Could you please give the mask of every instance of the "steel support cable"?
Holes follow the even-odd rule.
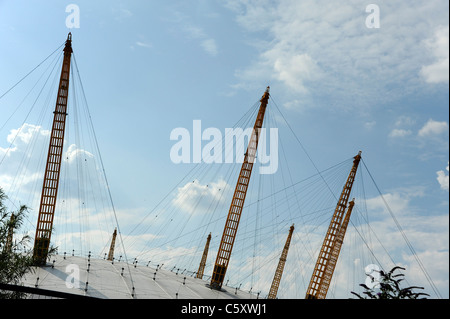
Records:
[[[258,194],[256,204],[256,215],[253,219],[254,219],[255,228],[253,236],[254,237],[253,252],[251,278],[251,287],[254,287],[254,278],[263,266],[267,265],[266,261],[267,257],[262,257],[262,262],[258,262],[257,266],[255,265],[256,261],[260,259],[260,252],[257,253],[256,248],[261,246],[266,240],[262,240],[264,233],[262,232],[264,228],[270,227],[269,231],[271,231],[271,236],[264,238],[271,238],[270,243],[267,239],[268,245],[277,247],[280,245],[275,245],[272,239],[277,238],[276,234],[280,232],[279,228],[274,231],[274,227],[280,227],[278,220],[278,216],[281,214],[275,212],[276,208],[280,208],[280,206],[274,204],[275,198],[271,196],[272,202],[267,213],[271,213],[272,219],[273,222],[266,226],[263,222],[264,214],[261,207],[262,201],[258,200],[262,197],[263,191],[263,180],[265,180],[266,175],[258,174],[259,180]],[[264,128],[266,131],[266,136],[271,127],[275,127],[273,117],[271,116],[273,112],[268,111],[266,117],[266,121],[264,121]],[[292,220],[291,211],[286,189],[286,184],[282,170],[280,173],[282,178],[284,188],[285,202],[282,198],[283,203],[287,203],[288,207],[286,211],[290,214],[290,220]],[[269,177],[270,189],[269,193],[273,193],[275,188],[273,175],[272,173]],[[243,237],[246,233],[241,233],[239,237]],[[246,248],[242,246],[242,251],[246,251]],[[259,235],[259,242],[257,242],[257,238]],[[252,219],[247,221],[251,223]],[[268,140],[266,137],[266,145]]]
[[[252,265],[251,286],[253,289],[254,281],[255,265],[258,252],[257,251],[257,247],[259,246],[260,242],[258,242],[258,233],[260,237],[259,221],[260,222],[259,220],[261,216],[261,209],[260,202],[258,201],[256,209],[254,234],[253,247]],[[258,194],[257,198],[259,198],[259,196],[262,190],[261,191],[262,185],[262,180],[261,175],[259,179],[258,190]],[[261,238],[259,238],[259,241],[261,241]]]
[[[14,111],[4,123],[0,129],[3,129],[8,122],[12,117],[18,110],[32,92],[37,85],[44,76],[46,71],[52,66],[53,66],[52,70],[48,75],[37,96],[31,106],[26,116],[21,125],[14,136],[3,157],[0,161],[0,165],[2,165],[13,144],[15,143],[17,137],[20,133],[22,131],[23,127],[26,122],[32,111],[35,107],[57,65],[61,58],[61,56],[55,56],[54,63],[49,64],[45,70],[19,104]],[[43,61],[25,76],[11,88],[0,97],[0,99],[3,97],[21,82],[35,70],[60,48],[59,47]],[[14,177],[13,181],[11,185],[15,185],[17,176],[19,175],[19,171],[24,169],[25,166],[24,161],[30,162],[31,158],[22,157],[21,162],[18,166],[18,170]],[[30,147],[34,148],[34,143],[28,143],[24,152],[28,153]],[[18,208],[13,201],[8,196],[8,200],[14,207]],[[32,141],[35,141],[37,137],[33,133],[32,137]],[[31,221],[26,217],[24,218],[32,225]],[[41,111],[41,120],[44,113],[45,112]],[[48,95],[46,100],[48,100],[50,95]],[[44,103],[45,106],[50,103]],[[16,191],[19,192],[19,189]],[[24,178],[22,175],[22,179]]]
[[[146,219],[154,212],[155,212],[160,205],[185,181],[186,181],[188,177],[192,176],[193,172],[200,167],[201,167],[200,163],[196,163],[188,172],[182,179],[169,190],[166,194],[153,208],[150,212],[143,217],[129,233],[125,239],[126,241],[129,236],[130,236],[137,230],[139,226],[143,224]],[[244,118],[254,111],[254,106],[252,106],[238,121],[238,123]]]
[[[203,176],[205,179],[208,173],[211,169],[212,165],[207,165],[205,170],[205,166],[199,163],[185,175],[183,179],[164,197],[152,211],[153,211],[159,206],[160,206],[163,201],[184,181],[189,179],[192,180],[192,178],[188,178],[191,176],[196,176],[195,180],[196,179],[202,180]],[[255,108],[253,105],[241,118],[233,127],[241,126],[245,125],[245,122],[249,122],[250,115],[255,112]],[[228,170],[230,172],[233,168],[232,164]],[[202,178],[199,178],[198,176],[199,172],[201,174]],[[230,183],[227,179],[227,185]],[[137,225],[132,232],[138,227]],[[223,142],[221,140],[216,143]],[[194,173],[194,171],[197,171],[196,175]],[[227,176],[231,176],[228,172]],[[149,214],[144,218],[146,218],[151,214]],[[223,147],[227,147],[224,144]],[[167,203],[167,207],[168,205],[171,203]],[[167,245],[167,242],[163,243]],[[216,176],[218,173],[216,171]],[[211,215],[211,220],[213,217]],[[172,239],[168,241],[173,241]],[[198,171],[196,169],[199,168]],[[216,207],[217,209],[217,204]]]
[[[203,218],[199,225],[210,225],[211,223],[212,218],[215,214],[220,201],[223,197],[224,191],[219,189],[220,195],[219,199],[212,198],[206,211],[211,213],[209,213],[210,216],[208,222],[203,222],[206,218],[207,214],[204,215],[204,220]],[[203,244],[205,236],[207,232],[207,231],[203,231],[201,236],[195,236],[199,238],[197,238],[197,243],[195,252],[191,255],[191,259],[188,263],[189,267],[191,267],[192,263],[198,259],[197,255],[202,247],[202,242]],[[194,240],[193,238],[191,242],[195,241]],[[206,230],[206,227],[204,227],[205,229]]]
[[[121,244],[122,244],[124,257],[126,262],[130,278],[130,281],[132,285],[132,294],[134,298],[134,284],[132,276],[130,267],[126,253],[125,247],[123,243],[122,233],[121,233],[119,224],[111,192],[104,165],[99,146],[92,120],[88,106],[87,100],[84,88],[79,71],[74,52],[73,54],[73,58],[75,67],[78,75],[82,93],[83,98],[86,105],[87,112],[90,125],[92,128],[93,135],[95,143],[95,146],[97,150],[102,171],[110,202],[112,206],[112,209],[115,221]]]
[[[171,213],[167,220],[167,223],[161,225],[155,235],[157,238],[162,232],[167,231],[170,226],[175,218],[179,208],[173,206],[170,211]],[[178,236],[175,236],[175,232],[171,232],[176,238],[169,240],[175,244],[180,237],[184,237],[182,234],[187,224],[192,217],[193,213],[191,211],[188,215],[188,220],[185,222],[181,222],[181,230],[177,231]],[[194,205],[193,211],[195,211],[200,203],[203,199],[205,194],[208,190],[208,186],[204,189],[203,189],[202,193]],[[145,255],[145,250],[149,250],[149,244],[143,246],[140,253],[136,254],[136,258]],[[189,194],[183,193],[182,197],[183,201]],[[157,246],[160,247],[165,246],[167,242]],[[170,201],[166,203],[166,207],[172,203]],[[185,185],[187,185],[197,182],[195,181]],[[152,239],[149,239],[148,242],[152,242]],[[137,241],[137,238],[134,239]]]
[[[327,182],[325,180],[320,172],[312,159],[297,136],[290,125],[287,121],[280,109],[278,107],[275,101],[273,102],[280,113],[286,124],[300,145],[302,149],[314,167],[320,176],[331,193],[334,197],[336,201],[337,199],[337,198],[333,191],[331,189]],[[272,96],[271,99],[273,100]]]
[[[270,132],[270,128],[277,128],[275,119],[273,115],[274,113],[270,107],[267,113],[267,119],[265,122],[266,131],[269,130]],[[278,163],[280,169],[280,173],[285,190],[284,193],[285,199],[288,206],[288,211],[290,219],[292,220],[292,216],[290,208],[290,202],[288,198],[288,195],[286,187],[286,182],[284,178],[284,173],[283,169],[284,165],[279,165]],[[279,136],[276,143],[280,145],[282,150],[283,158],[286,164],[288,174],[292,183],[292,178],[283,145],[282,140]],[[278,226],[278,218],[279,214],[276,213],[275,209],[272,209],[272,218],[274,225]],[[270,193],[273,193],[275,189],[275,178],[270,178]],[[277,234],[283,231],[279,228],[272,231],[272,238],[276,238]],[[272,197],[272,207],[276,207],[274,203],[276,198]],[[277,247],[283,243],[280,238],[277,243]],[[269,135],[270,133],[265,132]],[[260,196],[257,197],[260,198]]]
[[[288,127],[301,147],[303,151],[309,160],[312,164],[315,169],[326,185],[331,193],[332,193],[336,200],[339,200],[323,178],[319,170],[301,142],[300,140],[295,133],[289,123],[286,119],[284,115],[278,107],[278,106],[271,96],[270,97],[270,98],[274,103],[277,109]]]
[[[15,141],[17,137],[31,113],[31,112],[34,108],[46,85],[49,80],[51,75],[54,72],[52,71],[48,76],[44,84],[40,90],[37,97],[36,98],[32,104],[32,105],[25,118],[20,128],[18,129],[16,134],[10,144],[8,148],[0,162],[0,166],[2,164],[5,158]],[[55,69],[56,65],[56,63],[54,66]]]
[[[285,212],[290,212],[289,207],[285,208],[285,198],[287,201],[291,197],[295,196],[298,192],[296,192],[293,194],[288,195],[288,197],[283,197],[279,199],[276,199],[271,205],[267,206],[265,206],[265,210],[269,212],[270,214],[270,210],[275,206],[279,208],[283,207],[284,210],[280,212],[283,216]],[[302,213],[300,217],[296,217],[296,219],[305,217],[310,216],[314,216],[314,212],[320,211],[324,211],[323,210],[319,210],[316,208],[312,211],[310,208],[308,209],[309,213],[303,214]],[[262,202],[262,200],[257,200],[259,201],[250,204],[245,207],[248,207],[258,202]],[[289,187],[284,187],[284,188],[277,192],[277,193],[281,193],[284,189]],[[275,197],[274,196],[273,197],[272,194],[265,198]],[[265,216],[268,212],[262,212]],[[311,187],[311,185],[309,184],[305,186]],[[282,220],[284,221],[287,219],[285,218]],[[321,216],[317,216],[318,219]],[[320,198],[323,199],[323,197]],[[329,207],[326,208],[329,209]]]
[[[396,226],[400,232],[408,247],[413,255],[415,259],[425,276],[431,287],[439,299],[443,299],[441,295],[434,283],[431,277],[424,266],[411,243],[407,237],[405,233],[397,219],[393,213],[375,181],[372,175],[368,169],[364,161],[362,161],[367,170],[369,175],[377,190],[387,209]]]
[[[80,242],[80,246],[81,254],[83,254],[83,238],[87,245],[87,251],[90,251],[90,242],[89,237],[84,235],[88,229],[87,215],[85,211],[85,205],[86,199],[83,187],[85,183],[84,178],[84,171],[81,166],[79,156],[75,155],[76,171],[77,193],[77,197],[79,201],[78,212],[80,221],[79,226]],[[76,146],[80,148],[80,135],[79,120],[77,102],[76,92],[75,85],[75,80],[74,83],[70,87],[72,95],[73,106],[73,112],[75,140]],[[73,73],[75,68],[71,68],[72,79],[74,78]],[[83,229],[83,225],[87,229]]]
[[[58,51],[61,50],[59,49],[65,45],[65,42],[62,44],[49,55],[41,62],[28,73],[23,77],[15,84],[5,92],[1,95],[0,94],[0,99],[1,99],[12,90],[26,78],[31,74],[41,65],[54,54]]]
[[[17,137],[19,135],[32,111],[35,107],[37,103],[53,73],[60,60],[60,57],[56,56],[55,63],[49,65],[46,70],[48,70],[53,64],[53,67],[51,71],[48,75],[44,83],[40,89],[38,94],[27,113],[25,118],[14,136],[3,157],[0,161],[0,166],[3,163],[13,144],[14,144]],[[12,185],[16,185],[16,179],[19,175],[19,171],[23,170],[26,167],[25,162],[29,163],[31,159],[31,156],[27,157],[23,156],[19,165],[18,166],[17,171],[11,184]],[[30,94],[44,76],[45,73],[43,73],[36,82],[27,94],[20,104],[21,105]],[[28,153],[30,147],[34,149],[35,146],[34,143],[28,143],[26,147],[25,153]],[[16,208],[18,208],[13,200],[8,196],[8,201]],[[25,215],[25,219],[26,219],[30,225],[34,227],[32,222]],[[39,123],[42,121],[44,112],[41,110],[41,115]],[[35,141],[37,137],[34,133],[32,136],[32,141]],[[49,98],[49,94],[47,97],[47,102],[48,102]],[[20,191],[17,189],[17,193]],[[36,188],[36,182],[35,185]]]
[[[39,139],[40,135],[33,132],[31,139],[26,145],[26,149],[24,151],[25,156],[27,159],[24,163],[22,160],[20,164],[22,172],[26,171],[27,168],[36,169],[41,168],[47,156],[45,147],[42,147],[36,143]],[[52,112],[52,106],[54,95],[54,90],[48,90],[47,97],[40,103],[41,107],[35,124],[36,128],[43,127],[41,128],[51,127],[52,119],[47,115]],[[41,89],[43,90],[54,73],[53,81],[49,86],[49,88],[54,88],[58,86],[59,78],[58,72],[54,72],[57,66],[61,66],[62,55],[56,55],[55,58],[47,68],[21,103],[22,104],[31,93],[52,65],[53,66],[48,74],[48,78]],[[36,181],[33,185],[32,191],[28,192],[29,194],[26,203],[33,203],[38,187],[42,187],[42,185]],[[37,159],[34,155],[37,148],[39,148],[39,157],[36,166],[31,168],[32,159]],[[21,131],[33,109],[30,110],[30,111],[19,130]],[[36,100],[32,105],[32,108],[34,108],[42,93],[40,93]],[[22,181],[17,184],[19,185],[17,193],[19,193],[22,183]],[[28,174],[19,173],[24,177],[30,175]],[[46,124],[44,124],[44,119],[46,120]]]
[[[193,210],[195,212],[189,213],[188,212],[188,217],[187,221],[183,222],[181,228],[177,233],[179,235],[176,235],[174,239],[173,243],[175,246],[181,235],[182,235],[185,228],[190,221],[198,207],[203,199],[205,195],[208,190],[208,185],[210,184],[207,184],[202,193],[194,205]],[[176,213],[176,209],[174,208],[173,207],[174,213],[175,214]],[[187,195],[185,194],[184,194],[185,196]]]
[[[379,261],[374,252],[365,238],[354,223],[352,222],[354,221],[350,220],[350,223],[361,239],[366,247],[367,248],[374,259],[380,266],[381,267],[382,263]],[[391,260],[393,262],[394,262],[388,251],[386,249],[382,243],[378,238],[373,230],[372,230],[379,243],[387,254]],[[356,208],[356,212],[358,212],[359,211],[357,207]],[[355,212],[355,207],[354,210]]]
[[[332,194],[335,198],[337,201],[337,197],[336,196],[320,173],[320,172],[308,153],[305,149],[303,145],[294,132],[292,128],[288,122],[287,121],[283,114],[278,107],[275,101],[274,102],[275,106],[276,106],[280,113],[282,117],[298,142],[308,158],[318,173],[321,177]],[[359,236],[362,238],[363,238],[361,235]],[[271,99],[273,100],[272,96]]]
[[[308,253],[311,260],[313,259],[314,253],[307,247],[310,247],[305,244],[305,240],[301,240],[300,242],[302,243],[303,247],[307,253]],[[292,195],[291,196],[295,197],[295,203],[300,211],[300,213],[302,209],[299,202],[298,196],[298,192],[294,190]],[[287,165],[287,167],[291,184],[295,184],[293,182],[292,176],[289,165]],[[305,226],[305,221],[303,218],[303,214],[299,214],[301,222],[301,227]],[[311,240],[309,231],[306,231],[306,242],[310,242]],[[283,145],[281,141],[280,142],[280,143],[283,155],[286,157]],[[319,195],[319,192],[315,191],[312,191],[313,194],[318,194],[317,196],[321,196],[323,195]],[[283,177],[283,181],[285,186],[285,190],[287,189],[286,184],[284,181],[284,175]],[[286,201],[289,202],[288,196],[286,192]],[[317,201],[312,199],[311,199],[312,202]],[[347,162],[346,160],[345,163]],[[341,171],[340,169],[339,172]]]
[[[85,182],[85,186],[89,185],[90,189],[99,193],[99,194],[91,192],[90,193],[86,187],[86,203],[93,204],[95,212],[102,212],[105,223],[104,221],[103,224],[98,216],[94,216],[100,229],[109,234],[115,226],[113,220],[107,216],[108,207],[106,198],[108,197],[103,186],[103,181],[100,174],[90,174],[90,169],[97,171],[98,167],[95,157],[91,159],[89,156],[84,156],[87,152],[79,153],[79,155],[83,154],[84,159],[82,166],[84,175],[86,176]],[[77,103],[74,106],[77,117],[73,117],[74,119],[75,125],[82,134],[78,139],[77,143],[80,143],[76,147],[85,151],[88,144],[90,148],[95,149],[95,143],[93,128],[85,123],[89,123],[89,111],[84,103],[80,103],[80,107]],[[73,82],[73,87],[75,100],[83,101],[83,97],[79,88],[81,85],[79,77],[74,77]],[[101,240],[104,240],[103,232],[100,232]]]
[[[3,124],[0,128],[0,131],[4,128],[9,121],[20,108],[24,103],[27,98],[33,91],[43,77],[51,66],[53,66],[52,70],[49,74],[49,77],[54,72],[55,68],[59,63],[57,62],[62,59],[62,55],[56,55],[52,63],[50,63],[38,79],[15,109],[12,113]],[[3,96],[7,94],[5,92],[5,94]]]
[[[254,106],[258,104],[256,102],[255,104],[238,122],[234,127],[236,127],[240,125],[238,124],[242,124],[239,126],[246,126],[251,120],[251,113],[254,113],[256,109]],[[231,181],[231,171],[233,170],[234,166],[235,165],[229,165],[226,181],[226,182],[228,186],[230,179]],[[227,150],[227,145],[234,142],[232,140],[228,140],[228,143],[222,144],[223,150]],[[208,225],[212,223],[217,221],[218,219],[213,220],[214,216],[210,214]],[[220,203],[217,201],[213,212],[217,211],[217,208]],[[176,241],[176,239],[171,239],[162,244],[164,245],[172,241]],[[220,195],[222,199],[225,193],[223,190]],[[206,229],[206,227],[202,224],[203,225],[196,229],[204,228]],[[212,165],[208,165],[207,171],[208,170],[209,170]],[[201,173],[203,174],[201,175],[206,177],[207,173]],[[180,238],[185,236],[182,233],[179,237]],[[210,202],[210,208],[213,203],[214,202]],[[226,134],[225,136],[225,140],[227,140],[227,136]],[[214,176],[215,176],[218,174],[217,170]],[[242,121],[243,118],[246,121]],[[221,143],[223,139],[219,141]],[[212,179],[214,180],[216,178],[215,177]],[[203,240],[203,237],[200,239]],[[205,218],[202,219],[205,220]],[[155,255],[152,256],[155,257]],[[248,123],[243,123],[246,122]]]
[[[86,241],[88,251],[91,251],[90,246],[91,239],[89,235],[90,224],[89,226],[88,205],[89,201],[88,199],[87,182],[89,181],[92,174],[86,173],[86,159],[84,156],[84,162],[81,153],[75,155],[77,179],[77,185],[78,199],[80,200],[79,213],[80,219],[84,224],[85,230],[83,231],[80,224],[80,238],[85,238],[85,243]],[[82,108],[78,102],[78,97],[81,102],[82,100],[82,96],[78,86],[79,85],[74,74],[74,68],[71,69],[73,84],[71,87],[72,92],[74,129],[75,137],[75,145],[80,151],[85,144],[82,132],[83,132],[81,117],[82,112]]]
[[[191,176],[197,175],[196,180],[198,177],[199,172],[202,176],[201,180],[207,176],[208,171],[210,171],[213,165],[207,165],[205,170],[205,166],[199,163],[180,181],[174,189],[179,185],[185,180],[192,180]],[[255,113],[255,106],[257,106],[256,102],[234,126],[235,127],[244,126],[244,127],[250,123],[253,113]],[[228,186],[231,179],[233,171],[236,171],[235,165],[230,165],[225,176],[227,176],[225,180]],[[212,219],[215,217],[211,214],[210,220],[207,225],[203,225],[196,229],[205,228],[212,223],[224,218]],[[159,247],[164,246],[169,243],[176,241],[176,239],[169,239],[163,243],[159,245]],[[224,189],[221,193],[220,201],[226,193]],[[217,211],[217,208],[220,203],[218,200],[213,211]],[[227,140],[227,134],[222,140],[218,141],[215,146],[222,142],[223,139]],[[194,174],[194,169],[199,167],[198,173]],[[165,200],[170,193],[163,198],[163,200],[157,205],[159,206],[161,202]],[[185,234],[179,234],[181,235],[177,238],[181,238],[185,236]],[[226,149],[226,145],[222,144],[223,148]],[[214,176],[215,176],[219,173],[217,170]],[[233,143],[233,141],[228,140],[229,143]],[[161,226],[162,230],[166,227]],[[191,230],[188,234],[193,233]],[[171,203],[167,203],[167,207],[168,205]],[[203,240],[203,237],[200,239]],[[214,177],[213,180],[216,178]]]
[[[248,116],[245,117],[246,121],[246,123],[241,127],[246,129],[248,129],[246,128],[252,129],[252,124],[255,117],[256,117],[256,113],[258,113],[259,107],[259,102],[257,102],[252,106],[251,111],[252,109],[251,115],[248,111]],[[237,250],[232,254],[235,255],[239,255],[242,253],[242,249],[238,250]],[[250,191],[247,195],[247,198],[251,197],[251,193],[252,195],[254,190],[252,187]],[[240,154],[240,158],[238,159],[241,161],[240,164],[244,158],[245,154]],[[236,184],[236,180],[240,178],[233,177],[234,184],[230,184],[230,185],[234,185]],[[245,230],[248,224],[249,223],[247,223],[243,226]],[[257,238],[253,238],[254,242]],[[249,136],[249,141],[247,142],[250,142],[250,138]],[[245,220],[248,221],[247,217]],[[237,234],[234,236],[238,237]],[[236,147],[236,152],[238,151]],[[236,153],[236,157],[237,159],[237,155]],[[243,151],[244,153],[244,150],[240,150]],[[239,175],[239,173],[236,174]],[[247,186],[250,187],[250,185]],[[242,229],[239,230],[242,231]],[[237,142],[236,145],[237,147]],[[237,165],[232,165],[235,166]]]

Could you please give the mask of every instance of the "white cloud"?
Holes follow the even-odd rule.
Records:
[[[400,116],[397,120],[395,124],[397,127],[402,126],[409,126],[414,124],[416,122],[411,117],[407,116]]]
[[[86,158],[94,158],[94,155],[91,153],[87,151],[77,148],[78,147],[74,144],[71,144],[68,148],[65,154],[65,157],[68,162],[69,163],[73,163],[76,159],[77,157]]]
[[[285,56],[281,56],[276,53],[270,52],[270,54],[266,54],[265,56],[273,54],[278,57],[268,58],[268,59],[273,61],[273,68],[275,72],[275,77],[293,90],[301,92],[308,92],[304,85],[304,81],[313,80],[317,78],[320,71],[315,61],[307,54],[300,54],[294,55],[286,54]]]
[[[7,192],[19,191],[26,192],[30,192],[29,186],[37,182],[43,173],[37,173],[37,167],[43,168],[39,164],[39,158],[30,154],[34,150],[46,150],[48,147],[48,138],[51,131],[43,129],[41,126],[25,123],[20,128],[11,130],[6,139],[8,143],[8,148],[0,148],[0,159],[1,163],[0,180],[0,186]],[[21,185],[18,185],[18,181],[21,181]]]
[[[152,48],[152,45],[149,43],[138,41],[136,43],[137,47],[138,46],[146,48]]]
[[[206,213],[212,201],[223,201],[224,199],[222,195],[225,188],[228,184],[223,180],[219,180],[218,182],[207,184],[202,185],[197,179],[192,182],[190,182],[179,188],[175,198],[174,197],[173,203],[174,205],[191,214],[195,214]]]
[[[389,136],[392,137],[404,137],[412,134],[412,131],[410,130],[398,129],[394,129],[390,132]]]
[[[394,264],[406,267],[406,279],[415,285],[424,286],[426,292],[432,294],[432,298],[436,298],[422,270],[419,266],[413,252],[405,248],[405,236],[414,248],[415,252],[441,293],[448,291],[448,214],[433,215],[428,210],[426,215],[419,215],[413,203],[418,197],[422,197],[425,193],[420,189],[413,188],[411,189],[396,190],[381,196],[374,197],[367,200],[367,208],[371,216],[377,216],[371,220],[370,227],[378,237],[379,243],[374,242],[371,249],[378,257],[383,256],[382,250],[388,247],[391,257],[387,259],[380,258],[383,268],[393,263],[390,259],[394,255]],[[387,203],[397,221],[393,220],[388,211],[384,199]],[[370,234],[364,234],[365,225],[360,225],[360,233],[370,238]],[[396,222],[401,226],[403,235],[396,226]]]
[[[449,127],[447,122],[444,121],[442,122],[435,121],[431,119],[419,130],[418,135],[421,137],[425,137],[430,136],[439,135],[447,131]]]
[[[187,21],[188,19],[181,14],[178,14],[178,22],[180,23],[183,30],[186,34],[189,39],[198,40],[202,49],[208,54],[215,57],[218,53],[218,47],[215,39],[209,36],[204,30],[204,29],[197,26]]]
[[[371,121],[364,123],[365,128],[369,130],[370,130],[374,127],[376,126],[376,121]]]
[[[258,52],[247,68],[236,73],[239,83],[234,88],[249,87],[251,82],[260,86],[269,81],[281,83],[286,90],[287,98],[293,100],[307,94],[332,97],[336,101],[345,97],[345,107],[349,107],[348,95],[352,97],[353,105],[360,107],[363,101],[397,98],[418,88],[421,84],[416,75],[429,59],[429,55],[424,45],[419,44],[431,36],[430,29],[448,20],[447,10],[448,4],[440,2],[415,2],[389,1],[380,5],[381,13],[381,29],[369,29],[364,25],[367,15],[364,4],[355,0],[342,1],[338,4],[334,2],[299,1],[287,0],[276,1],[228,0],[226,6],[237,14],[236,20],[244,29],[258,35],[262,32],[268,36],[262,40],[252,42]],[[398,83],[404,83],[399,89],[393,89]],[[441,52],[441,45],[435,52]]]
[[[216,56],[218,53],[218,49],[215,40],[211,38],[207,38],[201,41],[201,47],[209,54],[213,56]]]
[[[34,136],[35,139],[38,134],[44,137],[50,135],[50,130],[45,130],[40,126],[35,125],[26,123],[24,123],[20,128],[11,130],[7,137],[7,142],[11,144],[11,151],[17,150],[15,149],[27,144],[31,141]]]
[[[448,175],[449,169],[449,163],[446,168],[447,173],[446,173],[442,170],[438,171],[437,174],[437,179],[440,185],[441,189],[448,191],[449,191],[449,173]]]
[[[396,138],[400,138],[412,135],[412,131],[413,130],[404,128],[405,127],[410,127],[416,122],[411,117],[407,116],[399,116],[396,122],[395,123],[395,128],[389,133],[389,137]]]
[[[407,194],[402,194],[399,192],[388,193],[383,195],[382,197],[380,196],[368,199],[367,202],[367,206],[370,211],[379,212],[376,214],[382,213],[387,215],[387,209],[386,204],[387,202],[392,211],[398,213],[402,213],[407,212],[408,204],[409,206],[410,196]]]
[[[11,146],[9,149],[0,148],[0,157],[5,159],[1,162],[0,179],[0,185],[13,203],[24,203],[32,209],[35,214],[38,210],[47,154],[49,141],[51,132],[42,128],[41,126],[25,123],[20,128],[11,130],[7,140]],[[69,144],[65,141],[67,146],[63,152],[58,198],[59,212],[65,207],[68,211],[80,206],[80,210],[89,211],[94,215],[102,210],[91,208],[104,199],[104,194],[106,187],[104,179],[93,154],[73,144]],[[6,157],[3,155],[8,152]],[[105,204],[104,209],[107,209]]]
[[[423,66],[420,72],[427,82],[432,83],[449,82],[449,25],[445,26],[441,26],[437,29],[433,38],[426,41],[426,45],[432,53],[436,60],[432,65]]]

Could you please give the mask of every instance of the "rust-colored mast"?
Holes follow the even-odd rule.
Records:
[[[65,43],[64,56],[57,97],[47,159],[39,211],[38,220],[35,237],[33,256],[36,264],[45,264],[48,253],[50,242],[54,216],[59,180],[62,156],[64,139],[65,124],[67,112],[67,105],[69,85],[70,67],[72,48],[71,43],[72,37],[70,32]]]
[[[112,261],[114,256],[115,243],[117,234],[117,229],[116,227],[113,233],[111,242],[110,247],[110,248],[107,260]]]
[[[212,276],[210,284],[213,289],[221,289],[225,276],[229,262],[235,239],[242,211],[249,183],[251,175],[259,139],[260,130],[261,130],[266,109],[269,97],[269,86],[260,100],[261,103],[244,159],[239,175],[235,190],[225,225]]]
[[[293,224],[290,228],[289,233],[278,264],[273,280],[271,287],[269,292],[268,299],[274,299],[276,298],[279,286],[282,276],[287,257],[293,231],[294,231],[294,226]]]
[[[201,261],[199,267],[196,277],[197,278],[201,279],[203,278],[204,270],[206,263],[209,247],[211,239],[211,233],[210,233],[207,238]]]
[[[349,202],[349,206],[346,214],[342,222],[342,224],[337,235],[336,236],[335,241],[333,247],[331,251],[329,260],[326,266],[322,281],[320,285],[318,290],[319,292],[318,297],[321,299],[325,299],[328,290],[330,285],[331,281],[337,262],[341,249],[346,232],[347,228],[354,205],[354,199]]]
[[[361,157],[361,152],[359,152],[357,156],[354,157],[353,165],[338,202],[327,232],[320,252],[312,275],[306,295],[306,299],[325,299],[328,290],[329,284],[331,281],[332,272],[325,272],[330,262],[334,245],[342,225],[342,221],[356,174]],[[333,262],[336,263],[337,260]]]

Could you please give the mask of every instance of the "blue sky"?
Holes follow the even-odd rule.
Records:
[[[0,94],[6,91],[64,42],[70,30],[73,35],[73,47],[93,121],[112,195],[124,233],[162,199],[191,168],[192,164],[174,164],[170,159],[170,132],[179,126],[192,130],[193,120],[201,120],[203,127],[215,127],[222,131],[235,124],[260,97],[269,84],[272,98],[307,151],[307,157],[291,134],[292,147],[286,145],[297,178],[314,175],[316,171],[309,160],[308,155],[320,171],[352,157],[361,149],[364,160],[391,206],[396,209],[412,241],[419,242],[417,250],[444,296],[448,298],[448,159],[449,106],[448,1],[377,1],[380,11],[380,28],[367,28],[366,2],[353,0],[335,2],[282,0],[174,1],[66,1],[26,2],[0,1]],[[9,146],[8,135],[20,127],[27,111],[21,107],[8,122],[1,115],[0,148],[3,152]],[[6,96],[7,102],[1,101],[2,114],[11,115],[23,95],[19,87]],[[80,10],[80,27],[68,29],[66,6],[75,3]],[[370,194],[368,202],[376,212],[378,205],[376,194]],[[277,114],[274,119],[285,133],[290,131]],[[0,175],[6,186],[9,171]],[[207,183],[220,183],[217,179]]]

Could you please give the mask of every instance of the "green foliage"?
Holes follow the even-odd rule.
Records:
[[[428,294],[420,292],[415,292],[414,289],[425,289],[422,287],[412,286],[404,288],[400,288],[400,282],[404,280],[404,274],[394,274],[395,271],[399,269],[404,270],[406,269],[398,266],[392,268],[389,272],[379,271],[380,277],[379,288],[370,288],[364,284],[359,285],[366,290],[362,293],[366,296],[362,296],[354,292],[350,292],[356,296],[360,299],[425,299],[424,295],[425,296],[429,296]]]
[[[25,274],[26,273],[33,270],[33,265],[32,250],[24,250],[25,245],[30,241],[30,237],[26,234],[18,238],[14,237],[14,239],[8,246],[8,234],[12,231],[14,233],[19,230],[23,222],[25,215],[28,211],[28,209],[24,204],[15,212],[8,212],[4,205],[4,201],[7,198],[2,189],[0,187],[0,283],[18,285]],[[25,293],[4,291],[0,290],[0,299],[5,298],[23,298]],[[11,218],[11,214],[14,214],[14,218]]]

